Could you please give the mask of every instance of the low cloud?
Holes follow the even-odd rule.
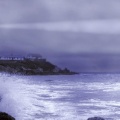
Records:
[[[52,31],[69,32],[81,32],[90,33],[107,34],[119,34],[120,32],[120,20],[96,20],[92,21],[92,20],[90,21],[73,21],[57,22],[42,23],[38,23],[24,24],[2,24],[0,25],[0,29],[8,29],[6,30],[18,29],[39,30]]]

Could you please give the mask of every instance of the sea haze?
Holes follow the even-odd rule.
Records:
[[[53,0],[19,0],[13,1],[5,0],[0,2],[0,55],[11,54],[18,54],[22,55],[31,53],[35,53],[40,54],[49,61],[61,67],[65,66],[76,72],[119,72],[119,59],[110,57],[105,57],[101,55],[93,55],[96,54],[105,54],[109,56],[109,54],[115,54],[115,55],[120,53],[120,39],[119,41],[120,35],[120,0],[90,0],[92,1],[86,0]],[[91,54],[87,57],[83,58],[80,54]],[[71,55],[68,60],[67,59],[67,55]]]
[[[72,54],[68,55],[67,53],[66,57],[62,56],[59,56],[63,59],[60,61],[58,61],[54,58],[55,63],[59,66],[60,66],[64,68],[64,67],[68,67],[70,69],[74,71],[79,71],[81,73],[120,73],[120,62],[119,64],[120,58],[120,54],[107,54],[101,53],[103,54],[99,53],[83,53],[85,54],[70,55]]]

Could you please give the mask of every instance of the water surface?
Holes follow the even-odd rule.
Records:
[[[85,120],[89,117],[100,116],[105,118],[108,120],[119,120],[120,116],[120,74],[88,74],[74,75],[66,76],[68,75],[60,76],[62,75],[56,76],[16,76],[4,74],[0,74],[0,95],[2,99],[1,98],[0,107],[0,111],[8,112],[10,114],[16,118],[16,120]]]

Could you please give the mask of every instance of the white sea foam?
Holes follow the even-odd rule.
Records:
[[[86,120],[88,117],[99,116],[106,118],[107,120],[112,119],[119,120],[120,116],[120,81],[119,82],[120,75],[118,74],[114,75],[85,75],[63,76],[21,76],[4,74],[0,74],[0,95],[1,99],[0,106],[0,111],[6,112],[16,118],[16,120],[71,120]]]

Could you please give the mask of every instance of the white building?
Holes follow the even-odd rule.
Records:
[[[32,60],[32,61],[36,60],[41,61],[39,60],[44,61],[47,59],[43,59],[41,55],[37,54],[30,54],[25,57],[21,57],[16,55],[11,55],[10,57],[6,56],[8,57],[2,56],[1,55],[0,60],[16,60],[20,61],[25,60]]]
[[[24,60],[24,57],[20,57],[16,56],[17,57],[13,56],[15,57],[2,57],[4,56],[0,57],[0,60]]]
[[[26,56],[25,59],[34,60],[41,60],[42,58],[42,56],[38,54],[30,54]]]

